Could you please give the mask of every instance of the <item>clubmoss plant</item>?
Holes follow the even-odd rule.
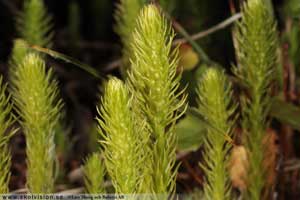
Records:
[[[52,22],[51,24],[52,18],[48,14],[46,10],[46,8],[43,2],[43,0],[24,0],[24,9],[22,13],[18,16],[17,21],[17,28],[21,38],[28,42],[30,44],[38,45],[44,47],[51,47],[53,35],[52,28]]]
[[[105,193],[104,185],[105,168],[104,164],[100,158],[100,154],[98,153],[93,153],[92,155],[88,157],[85,163],[85,165],[83,169],[84,173],[84,181],[86,189],[86,191],[90,194],[100,194]]]
[[[129,79],[128,83],[140,109],[148,125],[151,136],[151,140],[149,144],[151,151],[151,174],[153,186],[152,192],[159,194],[164,194],[173,193],[175,188],[175,181],[177,173],[176,164],[176,144],[177,140],[174,131],[174,125],[176,121],[183,113],[178,111],[185,103],[185,96],[181,100],[177,99],[182,95],[182,91],[178,91],[180,76],[177,76],[178,49],[172,50],[172,41],[174,37],[174,33],[170,26],[162,15],[158,8],[153,5],[148,5],[143,8],[137,20],[137,26],[133,34],[132,53],[132,66],[128,75]]]
[[[26,44],[27,45],[24,41],[25,40],[20,39],[16,39],[14,42],[14,43],[11,55],[9,62],[9,67],[10,73],[14,73],[15,70],[18,64],[22,63],[25,57],[29,52],[28,48],[26,48]]]
[[[125,71],[129,68],[130,64],[130,60],[129,59],[132,55],[131,47],[132,39],[132,34],[136,26],[136,20],[142,7],[146,4],[147,0],[121,0],[119,4],[117,5],[117,9],[115,14],[115,18],[117,22],[116,27],[115,25],[115,30],[119,35],[120,36],[123,47],[122,52],[122,71],[124,75],[126,75]]]
[[[60,118],[60,114],[62,106],[62,102],[58,97],[57,83],[53,78],[53,73],[51,69],[47,72],[45,64],[42,58],[33,53],[29,53],[24,59],[24,61],[17,66],[14,73],[11,74],[12,90],[17,109],[21,119],[21,124],[26,138],[27,168],[27,186],[31,194],[32,193],[49,193],[53,192],[54,186],[54,170],[55,150],[54,139],[55,129]]]
[[[31,45],[36,45],[44,47],[51,47],[52,45],[53,32],[52,29],[52,20],[51,16],[47,14],[46,8],[42,0],[24,0],[24,7],[22,11],[17,18],[17,22],[16,27],[18,31],[19,37],[22,39],[15,39],[11,56],[12,55],[9,62],[10,66],[10,73],[14,73],[15,68],[18,64],[22,63],[24,58],[27,54],[32,51],[25,46],[27,46],[26,42]]]
[[[11,158],[9,150],[8,145],[9,140],[14,133],[15,133],[15,129],[10,129],[14,121],[11,115],[12,106],[10,103],[10,96],[6,96],[6,91],[7,85],[3,83],[3,79],[1,75],[0,76],[0,194],[7,194],[9,190],[8,191],[8,186],[10,178],[10,174]]]
[[[259,200],[266,180],[265,176],[267,172],[263,165],[264,153],[264,148],[262,143],[266,130],[266,120],[268,112],[268,108],[271,102],[270,97],[269,90],[271,83],[274,79],[275,75],[277,59],[276,58],[277,40],[276,31],[276,25],[272,16],[265,4],[263,0],[249,0],[245,5],[243,10],[244,12],[242,20],[238,27],[237,37],[239,48],[239,67],[235,69],[235,73],[248,88],[249,95],[251,96],[242,104],[244,121],[243,124],[243,128],[245,132],[245,140],[249,153],[249,164],[248,187],[248,191],[247,198],[253,200]]]
[[[102,142],[104,149],[104,157],[107,170],[112,180],[116,193],[131,194],[139,193],[139,184],[141,177],[141,170],[144,166],[143,165],[144,156],[143,149],[143,139],[139,135],[143,130],[140,129],[141,125],[138,126],[135,121],[135,114],[131,111],[133,100],[126,85],[120,80],[116,78],[111,78],[106,85],[104,96],[102,99],[102,104],[99,108],[99,115],[102,117],[98,119],[99,127],[99,131],[103,138]]]
[[[205,164],[201,165],[206,175],[207,182],[204,185],[204,191],[205,199],[223,200],[227,199],[231,199],[231,192],[229,176],[227,170],[229,149],[233,146],[227,138],[231,138],[233,126],[235,121],[231,120],[234,114],[236,106],[233,106],[232,101],[232,90],[231,85],[223,72],[215,68],[208,68],[204,74],[198,88],[199,104],[199,111],[206,119],[208,123],[212,125],[213,128],[208,128],[206,138],[204,141],[205,150],[204,159]]]

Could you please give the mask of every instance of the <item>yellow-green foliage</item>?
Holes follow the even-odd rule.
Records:
[[[14,73],[15,69],[18,64],[22,63],[24,58],[31,50],[28,49],[28,44],[32,45],[36,45],[44,47],[51,47],[53,35],[52,29],[51,18],[47,13],[46,8],[42,0],[24,0],[24,6],[23,10],[17,18],[17,22],[16,27],[18,31],[18,36],[22,39],[16,39],[14,42],[11,57],[9,62],[10,66],[10,73]]]
[[[231,194],[229,176],[227,171],[228,163],[228,154],[232,144],[226,140],[230,138],[235,121],[231,120],[235,110],[235,106],[232,106],[232,90],[230,82],[227,79],[225,74],[221,71],[215,68],[209,68],[204,73],[198,89],[199,103],[199,107],[198,109],[201,114],[213,128],[209,128],[204,143],[205,151],[204,158],[204,162],[201,166],[205,172],[206,178],[206,182],[204,185],[204,194],[206,199],[222,200],[231,199],[230,192]]]
[[[21,123],[26,139],[26,143],[27,163],[28,167],[27,172],[27,187],[31,193],[49,193],[53,192],[54,186],[54,171],[55,147],[54,142],[55,128],[60,118],[60,115],[62,104],[58,97],[57,83],[53,78],[53,74],[52,70],[46,71],[46,67],[44,62],[37,54],[30,53],[25,57],[23,62],[18,65],[15,70],[16,70],[11,76],[13,97],[18,109],[18,113],[21,117]]]
[[[9,72],[10,74],[15,73],[16,69],[16,68],[18,64],[23,62],[23,60],[29,51],[27,47],[26,46],[27,44],[23,41],[25,40],[20,39],[16,39],[14,42],[14,43],[11,55],[9,62]]]
[[[103,162],[100,158],[100,154],[98,153],[93,153],[92,155],[88,157],[85,163],[85,165],[83,169],[84,171],[84,181],[86,189],[86,191],[90,194],[100,194],[105,193],[104,185],[105,167]]]
[[[123,46],[122,52],[123,56],[122,63],[122,69],[124,73],[127,70],[130,65],[129,57],[130,58],[132,53],[131,49],[132,37],[133,32],[136,26],[136,20],[140,11],[147,0],[121,0],[119,4],[117,5],[117,9],[115,14],[115,18],[117,22],[116,27],[115,25],[115,30],[119,35],[121,39]]]
[[[276,55],[277,43],[276,26],[272,15],[266,6],[263,0],[249,0],[244,7],[242,20],[238,27],[237,37],[239,49],[238,55],[239,57],[239,67],[234,70],[236,74],[247,87],[250,95],[250,99],[245,100],[242,105],[244,121],[243,126],[245,133],[245,140],[249,153],[249,164],[248,189],[248,199],[255,200],[259,199],[266,180],[265,176],[266,172],[263,165],[264,153],[264,148],[262,143],[266,130],[266,117],[268,113],[268,108],[270,104],[269,90],[271,82],[274,80],[277,62]]]
[[[46,8],[43,2],[43,0],[24,0],[24,9],[23,11],[17,19],[17,28],[21,38],[28,42],[28,43],[45,47],[50,47],[52,42],[51,41],[53,36],[52,29],[51,21],[52,19],[47,13]]]
[[[138,135],[143,132],[141,123],[138,126],[134,118],[135,114],[132,110],[132,106],[133,100],[126,85],[120,80],[116,78],[111,78],[106,85],[104,96],[102,99],[102,104],[99,108],[99,115],[102,117],[98,119],[99,125],[99,131],[104,139],[101,142],[104,148],[104,153],[106,168],[112,180],[113,185],[117,193],[132,194],[139,192],[139,183],[142,178],[140,173],[143,167],[143,162],[145,154],[143,152],[143,145],[146,138],[142,138]]]
[[[7,85],[3,83],[2,76],[0,76],[0,194],[7,194],[9,190],[8,191],[8,186],[10,178],[10,174],[11,158],[10,153],[8,148],[8,144],[10,137],[14,134],[15,130],[11,129],[9,129],[13,123],[14,121],[12,117],[11,118],[11,113],[12,107],[9,101],[10,101],[10,96],[6,96],[6,91]]]
[[[177,172],[175,164],[176,160],[176,152],[175,154],[177,140],[174,131],[174,126],[176,119],[182,114],[177,110],[184,105],[185,99],[179,100],[182,91],[176,94],[179,86],[180,76],[177,76],[177,71],[178,53],[177,48],[172,52],[172,41],[174,37],[174,33],[170,26],[155,5],[149,5],[144,7],[139,16],[137,22],[137,26],[133,34],[132,53],[132,66],[128,75],[130,88],[145,119],[148,125],[151,136],[151,140],[148,145],[151,150],[150,165],[153,186],[148,186],[149,191],[160,194],[173,193],[175,186],[175,180]]]

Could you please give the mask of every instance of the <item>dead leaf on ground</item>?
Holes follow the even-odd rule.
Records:
[[[234,146],[231,152],[231,157],[229,163],[229,172],[230,178],[232,182],[232,186],[235,188],[237,188],[241,191],[244,191],[246,188],[246,182],[248,166],[248,161],[247,152],[244,146],[240,145],[236,146]]]

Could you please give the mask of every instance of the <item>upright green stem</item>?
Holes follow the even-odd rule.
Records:
[[[26,138],[27,170],[27,186],[31,194],[32,193],[52,193],[54,190],[54,171],[55,151],[54,136],[56,127],[59,122],[61,113],[62,103],[58,96],[57,82],[53,78],[53,73],[51,68],[47,73],[45,63],[38,55],[30,53],[25,57],[23,62],[18,65],[15,69],[16,70],[11,76],[12,85],[12,90],[15,102],[17,106],[18,112],[21,117],[21,124]]]
[[[244,98],[242,106],[244,119],[243,123],[244,135],[244,141],[248,149],[249,155],[249,170],[247,186],[248,187],[247,198],[253,200],[259,200],[262,194],[261,194],[266,182],[266,176],[267,170],[263,164],[265,150],[262,143],[266,130],[266,117],[271,103],[269,90],[271,82],[275,79],[276,75],[277,55],[277,44],[276,25],[270,11],[263,0],[249,0],[244,7],[242,20],[238,27],[237,38],[239,49],[238,55],[239,59],[239,68],[235,68],[235,73],[247,87],[250,95],[249,99]]]
[[[17,27],[20,37],[32,45],[38,45],[44,47],[51,47],[52,43],[53,34],[52,30],[52,26],[51,22],[52,20],[51,16],[48,15],[46,8],[43,2],[43,0],[24,0],[24,9],[23,11],[17,19]]]
[[[174,192],[177,172],[176,163],[176,145],[177,139],[174,130],[175,121],[184,113],[177,110],[185,104],[185,98],[178,100],[183,91],[178,91],[180,76],[177,76],[177,71],[178,53],[177,48],[172,51],[172,42],[174,37],[174,33],[170,26],[160,12],[158,8],[153,5],[147,5],[141,12],[137,21],[137,26],[133,34],[132,55],[132,66],[128,75],[129,79],[128,81],[131,91],[137,102],[139,109],[149,128],[151,135],[151,140],[148,141],[148,146],[151,151],[151,156],[149,160],[151,171],[147,171],[149,177],[152,177],[152,185],[148,187],[148,193],[151,192],[158,194],[170,194]]]
[[[146,167],[143,163],[147,154],[144,153],[144,140],[148,139],[147,137],[142,138],[140,135],[144,132],[143,124],[137,124],[135,116],[135,112],[133,112],[133,100],[126,85],[120,80],[115,78],[111,78],[106,85],[104,96],[102,99],[102,104],[98,110],[101,117],[98,120],[100,133],[103,138],[101,142],[104,148],[104,155],[106,168],[112,180],[116,193],[131,194],[139,193],[140,183],[143,178],[141,174],[142,169]]]
[[[208,132],[204,144],[205,150],[204,159],[205,163],[201,164],[206,176],[207,181],[204,185],[204,194],[207,199],[221,200],[232,199],[229,177],[227,170],[228,164],[228,156],[229,150],[232,146],[232,144],[228,142],[227,138],[230,138],[235,121],[231,119],[235,119],[233,115],[236,109],[236,105],[232,104],[232,90],[230,82],[226,78],[225,74],[217,69],[213,68],[209,68],[203,75],[202,81],[200,82],[198,91],[199,101],[199,111],[203,117],[207,118],[207,122],[216,128],[208,128]]]

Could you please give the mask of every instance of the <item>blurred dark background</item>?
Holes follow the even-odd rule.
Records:
[[[120,73],[113,63],[119,60],[121,56],[121,46],[119,37],[114,33],[114,11],[117,0],[45,0],[49,13],[52,15],[55,35],[53,49],[57,51],[77,59],[92,66],[104,75],[112,74],[121,77]],[[86,155],[97,148],[97,136],[94,121],[96,114],[95,107],[101,94],[101,82],[75,66],[47,57],[49,66],[53,66],[60,85],[61,95],[65,103],[66,115],[65,125],[63,133],[67,141],[63,146],[62,160],[66,173],[60,176],[64,177],[69,172],[79,167]],[[239,11],[239,4],[243,0],[173,0],[166,11],[191,34],[205,30],[229,17],[232,13]],[[0,73],[8,79],[8,61],[14,39],[18,38],[15,26],[16,17],[22,8],[23,0],[0,0]],[[226,28],[200,40],[198,42],[211,59],[219,63],[228,70],[235,61],[231,29]],[[11,188],[13,190],[24,187],[25,179],[25,144],[23,136],[14,138],[13,174]],[[274,0],[275,15],[278,20],[279,29],[283,28],[282,11],[283,0]],[[178,33],[176,37],[182,37]]]

